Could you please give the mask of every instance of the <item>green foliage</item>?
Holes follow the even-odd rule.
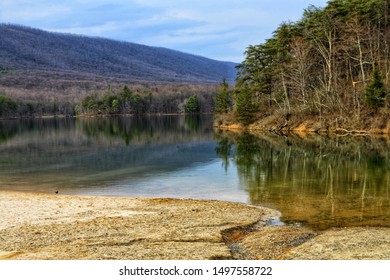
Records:
[[[131,100],[133,94],[132,93],[128,87],[129,86],[125,85],[120,93],[120,97],[122,101],[122,102],[126,102],[127,100]]]
[[[251,101],[252,105],[255,98],[258,101],[267,99],[271,101],[272,87],[277,70],[276,63],[277,59],[276,56],[277,50],[273,48],[275,45],[273,41],[267,41],[266,43],[248,47],[245,53],[247,58],[238,66],[239,69],[237,81],[237,88],[244,92],[251,91]],[[239,101],[236,97],[235,103],[239,104],[243,100]],[[237,112],[239,109],[239,105],[237,105]],[[243,114],[238,113],[238,117]],[[247,113],[250,115],[252,115],[252,113]],[[268,105],[271,105],[270,101]],[[247,117],[243,118],[247,120]]]
[[[267,93],[269,85],[272,79],[273,51],[267,44],[261,44],[254,46],[249,46],[245,52],[246,58],[238,67],[240,69],[238,75],[238,86],[246,85],[250,85],[254,91],[257,91],[263,93]]]
[[[145,108],[144,107],[145,103],[144,99],[141,95],[137,94],[134,94],[131,99],[131,103],[133,108],[133,112],[137,114],[139,114],[143,113]]]
[[[120,109],[120,102],[116,97],[113,101],[112,99],[111,108],[112,112],[115,113],[119,113]]]
[[[220,85],[218,92],[215,96],[214,99],[215,107],[214,112],[218,114],[225,114],[229,112],[231,110],[232,106],[232,98],[230,93],[228,84],[224,78],[223,81]]]
[[[82,100],[82,108],[88,112],[97,112],[98,108],[98,103],[96,95],[90,95],[86,97]]]
[[[100,98],[95,94],[90,95],[83,99],[81,103],[81,107],[82,111],[87,113],[94,114],[140,114],[144,113],[145,106],[146,100],[152,98],[149,96],[142,96],[138,94],[133,94],[126,85],[118,94],[113,92],[111,90]]]
[[[374,71],[372,81],[364,88],[367,78],[372,71],[373,65],[379,65],[381,70],[390,69],[390,47],[388,43],[390,26],[390,5],[388,0],[330,0],[323,8],[311,6],[305,10],[302,19],[296,22],[282,23],[273,33],[272,37],[264,42],[257,45],[249,45],[245,52],[245,59],[238,66],[239,71],[236,83],[238,94],[233,97],[238,120],[243,123],[252,123],[257,108],[270,114],[286,115],[291,113],[317,115],[332,117],[339,115],[345,119],[351,118],[359,119],[361,112],[368,107],[377,108],[385,105],[386,95],[386,87],[390,82],[388,74],[382,79],[379,70]],[[362,101],[364,93],[366,102]]]
[[[137,85],[136,90],[130,89],[127,85],[118,90],[109,88],[106,93],[94,93],[87,96],[78,104],[74,107],[77,114],[90,114],[94,115],[99,114],[107,115],[114,114],[130,114],[139,115],[147,113],[153,114],[156,113],[180,113],[184,111],[190,113],[211,112],[214,107],[213,97],[215,90],[215,86],[207,86],[206,90],[203,86],[198,88],[194,85],[183,87],[180,86],[180,90],[177,90],[176,86],[169,85],[167,89],[163,88],[155,88],[147,87],[142,89]]]
[[[253,91],[248,87],[242,87],[236,94],[236,104],[237,116],[237,120],[244,125],[247,125],[253,123],[255,119],[255,115],[258,110],[258,106],[255,103],[253,99]]]
[[[102,103],[102,109],[107,113],[112,114],[119,113],[119,103],[118,96],[111,94],[107,94],[103,96]]]
[[[0,96],[0,116],[7,116],[11,115],[15,113],[17,109],[17,104],[8,97],[4,96]]]
[[[194,114],[195,113],[200,113],[200,103],[198,98],[197,95],[193,95],[189,97],[184,106],[184,109],[186,113]]]
[[[385,88],[381,74],[379,68],[375,67],[372,74],[372,79],[370,83],[366,86],[365,95],[365,99],[367,104],[372,108],[376,108],[383,107],[385,103],[387,92]]]

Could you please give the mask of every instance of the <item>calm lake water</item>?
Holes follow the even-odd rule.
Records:
[[[57,189],[62,194],[97,195],[143,197],[170,197],[212,199],[234,201],[266,206],[278,209],[282,214],[282,221],[286,223],[297,223],[320,229],[337,226],[371,225],[390,226],[390,139],[379,137],[344,137],[311,135],[307,136],[266,134],[253,135],[246,133],[218,132],[213,130],[211,116],[153,116],[113,118],[22,120],[0,122],[0,189],[54,193]]]

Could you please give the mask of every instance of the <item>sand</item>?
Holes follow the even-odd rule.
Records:
[[[279,213],[275,210],[219,201],[208,201],[177,199],[154,199],[107,197],[89,197],[7,192],[0,192],[0,259],[168,259],[231,259],[232,255],[223,238],[223,232],[235,228],[245,228],[256,223],[263,226],[265,221]]]
[[[267,221],[280,215],[278,211],[271,209],[230,202],[186,199],[157,199],[110,197],[88,197],[0,191],[0,259],[77,260],[124,259],[128,260],[169,259],[207,260],[212,259],[382,259],[390,259],[390,228],[355,228],[331,229],[324,232],[314,232],[309,229],[290,226],[266,226]]]

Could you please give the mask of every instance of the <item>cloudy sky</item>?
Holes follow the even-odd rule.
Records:
[[[15,23],[51,31],[72,33],[109,38],[148,45],[165,47],[220,60],[239,62],[243,60],[243,53],[248,45],[260,43],[271,36],[272,32],[281,22],[298,20],[302,15],[303,10],[311,4],[321,7],[326,5],[327,0],[204,0],[190,1],[168,0],[64,0],[60,1],[50,0],[0,0],[0,22],[7,23]]]

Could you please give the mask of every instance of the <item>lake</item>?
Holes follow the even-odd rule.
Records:
[[[59,119],[15,120],[0,121],[0,189],[67,194],[142,197],[166,197],[212,199],[241,202],[275,208],[282,213],[282,223],[304,225],[319,230],[331,227],[358,226],[390,226],[390,140],[385,137],[351,136],[332,136],[260,133],[256,134],[214,131],[212,116],[200,116],[156,116],[78,119],[69,118]]]

